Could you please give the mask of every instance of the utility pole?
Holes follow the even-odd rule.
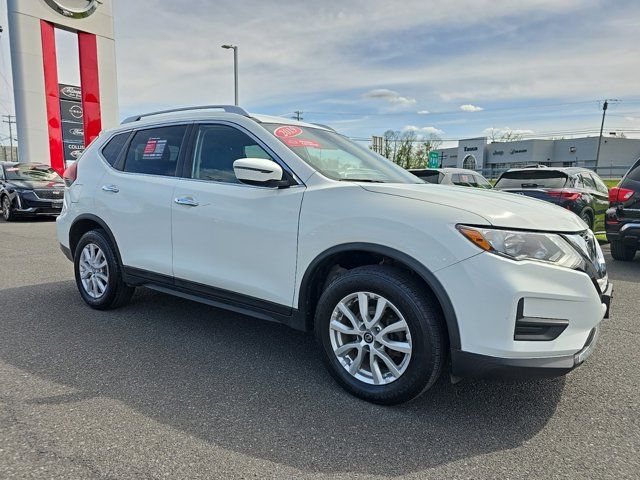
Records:
[[[600,130],[596,156],[595,168],[596,172],[599,166],[599,161],[601,146],[603,135],[603,129],[607,110],[609,102],[617,102],[617,99],[605,99],[603,105],[603,112]],[[612,174],[612,162],[610,165],[610,178]],[[611,162],[613,161],[611,158]]]
[[[3,120],[3,123],[7,123],[9,126],[9,131],[10,149],[11,161],[14,161],[13,152],[13,124],[15,124],[16,123],[15,116],[9,115],[5,115],[2,117],[7,119],[8,120]]]
[[[303,117],[301,116],[303,113],[303,111],[298,110],[294,111],[294,117],[291,117],[299,121],[303,120]]]
[[[238,106],[239,104],[238,80],[238,47],[239,46],[235,45],[226,44],[221,46],[221,48],[226,49],[233,49],[234,67],[234,93],[235,105]]]

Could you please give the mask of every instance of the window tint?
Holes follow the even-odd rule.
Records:
[[[625,181],[628,180],[634,181],[636,182],[640,182],[640,161],[636,163],[626,175],[624,179]]]
[[[115,166],[117,159],[129,136],[130,132],[126,132],[124,133],[118,134],[111,138],[103,148],[102,150],[102,154],[107,161],[111,166]]]
[[[170,176],[175,175],[177,162],[182,142],[187,126],[180,125],[141,130],[134,135],[128,150],[124,167],[125,172]]]
[[[431,183],[436,184],[440,183],[442,180],[442,175],[436,170],[424,170],[420,171],[416,171],[410,172],[419,178],[423,180],[427,183]]]
[[[543,169],[528,169],[526,170],[519,170],[503,173],[494,186],[499,189],[505,188],[561,188],[565,187],[569,176],[565,172]]]
[[[271,156],[249,136],[235,128],[224,125],[203,125],[198,128],[193,157],[192,178],[197,179],[233,183],[240,183],[236,178],[233,168],[233,161],[242,158],[260,158],[272,160]]]

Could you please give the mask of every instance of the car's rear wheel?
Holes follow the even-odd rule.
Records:
[[[413,399],[431,386],[440,375],[445,359],[445,338],[439,311],[428,292],[408,273],[396,268],[384,266],[366,266],[356,268],[339,276],[331,282],[319,300],[315,322],[316,336],[323,349],[325,362],[335,379],[349,392],[368,401],[381,404],[397,404]]]
[[[1,200],[2,216],[3,219],[8,222],[15,219],[15,215],[12,209],[12,203],[10,199],[7,195],[4,195]]]
[[[634,259],[637,249],[633,246],[625,245],[619,241],[611,241],[610,244],[611,253],[612,257],[616,260],[623,261],[631,261]]]
[[[92,230],[83,235],[75,249],[74,264],[76,283],[79,291],[84,301],[93,308],[103,310],[116,308],[125,304],[129,301],[134,292],[135,288],[125,284],[122,278],[121,269],[116,257],[114,249],[105,233],[101,230]]]

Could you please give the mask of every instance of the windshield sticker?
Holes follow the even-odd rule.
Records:
[[[6,172],[18,172],[19,170],[19,168],[15,167],[11,167],[13,168],[6,168]]]
[[[318,148],[322,148],[318,142],[312,140],[308,140],[295,138],[288,138],[283,140],[286,145],[290,147],[299,147]]]
[[[144,151],[142,157],[144,159],[157,159],[161,158],[164,151],[167,143],[167,139],[150,138],[145,146]]]
[[[294,126],[281,126],[274,131],[274,135],[279,138],[288,138],[295,137],[299,135],[303,132],[301,128]]]

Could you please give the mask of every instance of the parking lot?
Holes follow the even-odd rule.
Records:
[[[605,250],[615,293],[611,319],[605,322],[598,347],[585,365],[564,378],[520,383],[467,381],[452,385],[444,378],[428,394],[409,404],[396,407],[380,407],[352,398],[332,381],[322,364],[312,337],[286,328],[151,291],[140,289],[128,307],[108,312],[91,311],[78,296],[71,265],[58,249],[54,221],[42,220],[0,224],[0,478],[346,478],[406,476],[410,478],[636,478],[640,464],[640,255],[629,265],[613,261]]]

